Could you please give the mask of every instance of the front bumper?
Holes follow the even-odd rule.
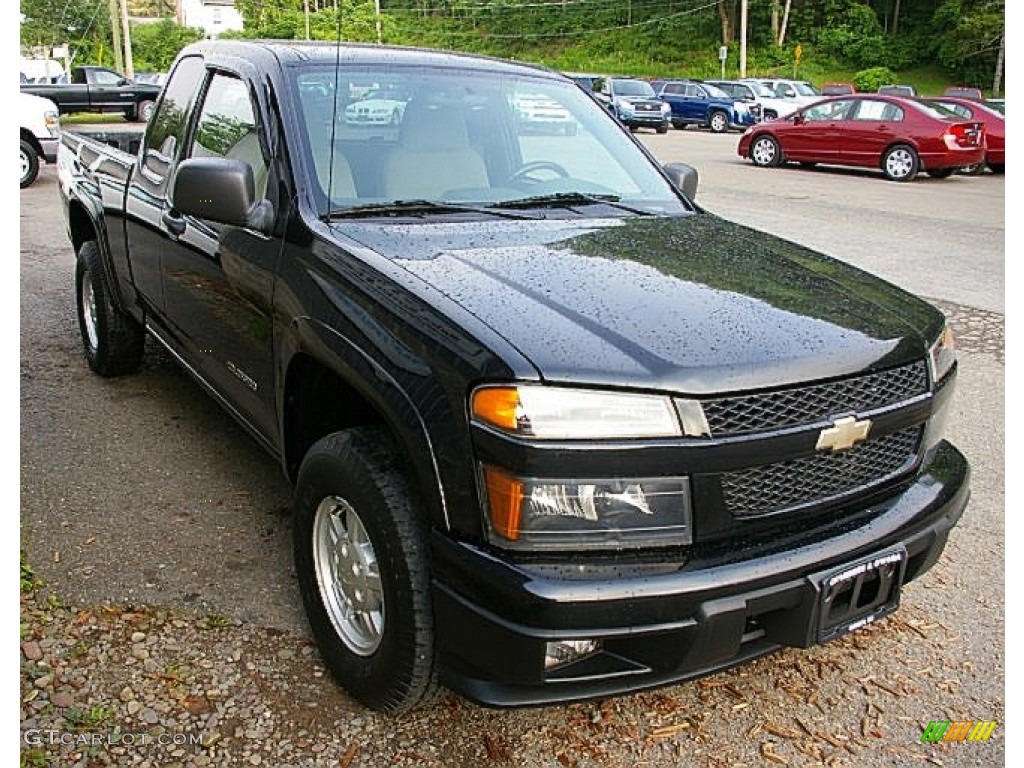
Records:
[[[433,543],[434,602],[442,682],[473,700],[492,706],[523,706],[600,697],[670,684],[723,669],[786,646],[806,647],[817,642],[819,593],[811,576],[898,546],[907,550],[904,584],[922,574],[937,561],[969,498],[969,470],[966,460],[952,445],[941,443],[932,460],[896,494],[871,505],[877,513],[865,524],[802,541],[795,547],[767,541],[756,554],[688,560],[683,556],[630,564],[588,565],[572,556],[557,564],[517,564],[490,551],[437,534]],[[545,674],[544,661],[546,642],[562,639],[601,639],[602,652]]]
[[[60,136],[52,138],[39,138],[38,140],[42,151],[42,155],[47,163],[56,163],[58,148],[60,144]]]
[[[634,112],[629,114],[619,113],[619,120],[628,127],[639,127],[668,128],[671,124],[670,117],[662,113],[651,113],[647,114]]]

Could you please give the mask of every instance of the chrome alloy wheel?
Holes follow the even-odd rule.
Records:
[[[20,152],[20,164],[21,174],[20,179],[24,182],[28,177],[31,171],[31,161],[27,153],[22,149]]]
[[[769,137],[763,137],[756,139],[751,149],[751,157],[756,164],[762,166],[770,166],[775,162],[778,149],[775,141]]]
[[[97,325],[97,311],[91,275],[89,271],[85,271],[82,275],[81,284],[81,309],[84,326],[90,347],[94,350],[98,349],[99,345]]]
[[[376,554],[362,521],[349,503],[336,495],[323,498],[316,510],[313,525],[314,569],[324,607],[337,634],[351,651],[361,656],[372,655],[381,643],[385,619],[384,598]]]
[[[886,171],[890,178],[899,180],[905,178],[913,171],[914,165],[914,158],[910,150],[905,148],[898,148],[890,152],[886,159]]]

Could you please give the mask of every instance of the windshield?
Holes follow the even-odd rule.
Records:
[[[731,96],[723,90],[723,89],[709,83],[705,83],[703,86],[707,91],[710,96],[718,98],[731,98]]]
[[[813,86],[806,82],[793,82],[792,85],[800,96],[815,96],[820,95]]]
[[[384,67],[344,68],[336,75],[333,67],[310,67],[293,70],[293,97],[306,137],[305,153],[319,214],[325,216],[349,210],[373,214],[388,208],[425,215],[469,215],[477,205],[481,215],[513,202],[519,215],[534,215],[521,210],[523,201],[533,200],[541,216],[571,216],[581,208],[600,205],[602,215],[679,214],[687,210],[674,188],[606,111],[568,80],[441,68]]]
[[[753,81],[743,83],[748,86],[753,90],[757,97],[764,98],[774,98],[775,94],[772,90],[762,83]]]
[[[645,81],[637,80],[615,80],[613,87],[615,95],[620,96],[625,96],[646,97],[655,98],[656,95],[651,85]]]

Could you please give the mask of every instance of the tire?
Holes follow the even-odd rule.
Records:
[[[961,167],[958,172],[962,175],[975,176],[982,174],[986,166],[984,162],[979,163],[967,166]]]
[[[36,180],[39,170],[39,156],[32,144],[23,139],[20,142],[20,163],[21,171],[20,188],[24,189],[29,186]]]
[[[411,493],[387,434],[372,428],[358,428],[330,434],[314,444],[302,461],[295,490],[294,554],[297,577],[310,626],[327,667],[350,695],[371,709],[392,713],[408,710],[432,696],[437,687],[434,660],[434,635],[426,531],[413,509]]]
[[[751,143],[749,150],[749,157],[755,165],[762,167],[774,167],[779,165],[782,161],[782,154],[781,149],[776,139],[770,135],[766,134],[762,134],[754,139]]]
[[[888,179],[900,182],[907,182],[913,180],[917,174],[920,167],[919,157],[913,148],[904,144],[898,144],[888,149],[885,153],[882,160],[882,169]]]
[[[993,174],[1002,175],[1005,173],[1005,163],[991,164],[991,163],[987,165]]]
[[[723,112],[719,111],[715,111],[710,115],[709,122],[709,126],[712,132],[717,133],[723,133],[728,131],[729,125],[729,120],[727,115]]]
[[[150,100],[139,102],[136,112],[136,119],[141,122],[147,122],[151,119],[156,103]]]
[[[126,121],[131,122],[138,122],[138,111],[136,107],[132,106],[124,110],[124,117]]]
[[[658,126],[655,131],[659,134],[666,134],[668,131],[668,126],[664,125],[662,126]]]
[[[86,241],[78,251],[76,268],[76,281],[77,313],[85,357],[91,369],[101,376],[110,377],[133,373],[139,369],[144,351],[145,333],[142,326],[115,306],[103,272],[99,249],[96,241]]]
[[[953,173],[955,169],[953,168],[939,168],[935,169],[931,169],[926,171],[930,177],[938,179],[944,179],[950,177]]]

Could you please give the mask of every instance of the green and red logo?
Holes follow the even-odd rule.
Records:
[[[931,721],[923,733],[920,740],[928,743],[942,741],[987,741],[997,725],[997,721]]]

